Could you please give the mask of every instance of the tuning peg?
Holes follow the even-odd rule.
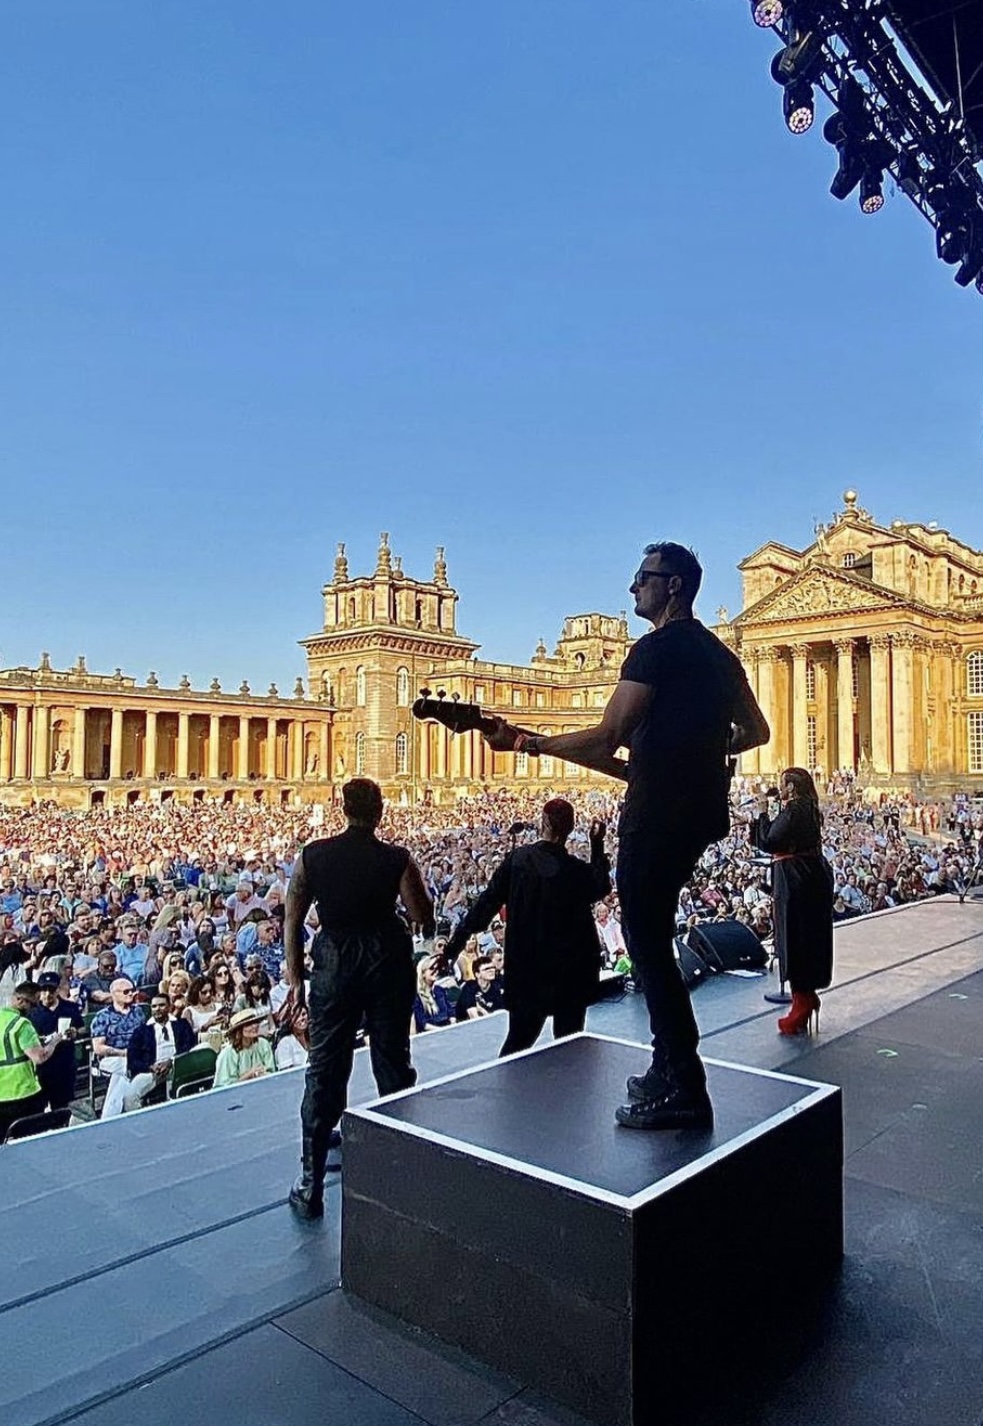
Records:
[[[431,691],[428,687],[423,687],[420,691],[420,696],[424,698],[429,698],[431,695]]]
[[[456,691],[452,694],[452,701],[456,703],[456,702],[460,701],[460,693]]]
[[[438,699],[442,699],[446,698],[446,689],[438,689],[437,692]]]

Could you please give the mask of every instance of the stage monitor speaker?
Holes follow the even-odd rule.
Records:
[[[694,949],[682,937],[676,937],[673,944],[674,954],[677,965],[684,982],[691,990],[700,984],[706,979],[709,973],[707,965],[700,954]]]
[[[731,920],[720,922],[708,922],[692,927],[688,933],[689,944],[701,957],[711,970],[722,972],[732,970],[753,970],[764,969],[767,964],[767,955],[761,943],[751,930],[741,922]]]

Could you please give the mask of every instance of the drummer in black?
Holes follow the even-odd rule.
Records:
[[[411,1087],[417,1078],[410,1062],[409,1036],[416,985],[410,932],[397,912],[398,899],[410,920],[433,933],[433,906],[417,866],[407,849],[378,840],[376,833],[384,810],[380,788],[369,779],[354,779],[343,787],[343,806],[349,826],[343,834],[309,843],[298,858],[288,887],[284,932],[285,951],[295,1007],[306,1004],[303,925],[312,903],[316,905],[320,928],[314,940],[310,1004],[310,1049],[301,1114],[303,1141],[302,1174],[289,1196],[291,1205],[305,1218],[323,1215],[323,1188],[328,1150],[346,1102],[357,1032],[364,1018],[373,1070],[380,1096]]]

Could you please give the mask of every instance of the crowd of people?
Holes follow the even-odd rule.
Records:
[[[306,1063],[306,1008],[295,1015],[284,963],[283,920],[287,886],[300,848],[314,836],[329,836],[343,827],[340,811],[170,802],[73,812],[52,805],[0,810],[0,1008],[18,1004],[34,1025],[47,1057],[33,1068],[43,1107],[62,1108],[72,1097],[74,1046],[86,1016],[93,1049],[109,1080],[103,1113],[122,1113],[159,1092],[173,1057],[202,1042],[218,1052],[217,1085]],[[445,950],[513,843],[532,842],[546,793],[497,790],[447,806],[387,807],[380,835],[410,848],[436,909],[436,936],[417,940],[416,1032],[492,1012],[501,1005],[501,924],[497,918],[450,959]],[[964,887],[979,860],[983,831],[983,806],[966,798],[931,803],[862,794],[844,774],[824,781],[822,846],[834,874],[834,919],[840,921]],[[678,927],[734,918],[765,942],[773,935],[773,908],[768,860],[755,848],[743,810],[761,790],[756,781],[738,778],[731,789],[735,815],[730,834],[707,849],[679,897]],[[582,789],[569,795],[578,814],[569,849],[587,859],[591,820],[607,822],[607,854],[617,858],[617,797]],[[631,973],[614,890],[594,908],[600,951],[608,968]]]

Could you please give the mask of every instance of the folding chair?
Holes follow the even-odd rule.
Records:
[[[191,1050],[176,1056],[173,1062],[170,1079],[170,1098],[177,1099],[209,1090],[213,1085],[217,1057],[216,1052],[208,1045],[199,1045]]]

